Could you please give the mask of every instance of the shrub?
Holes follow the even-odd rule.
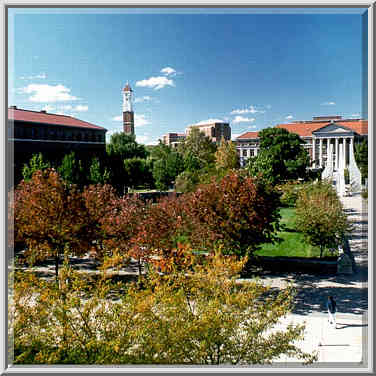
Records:
[[[276,187],[281,193],[280,201],[283,206],[292,207],[296,205],[296,203],[299,193],[299,191],[303,185],[298,182],[300,181],[290,181],[288,182],[280,185]]]
[[[368,200],[368,188],[366,188],[362,190],[361,193],[361,197],[366,200]]]
[[[14,364],[184,364],[188,365],[219,364],[245,365],[254,364],[269,364],[284,354],[308,363],[317,359],[316,354],[306,354],[293,343],[303,338],[304,326],[291,324],[279,331],[275,326],[291,309],[294,294],[290,287],[272,295],[271,289],[255,282],[245,281],[239,285],[236,281],[236,276],[244,263],[216,253],[202,265],[192,262],[191,269],[171,268],[169,273],[161,275],[152,271],[145,279],[143,290],[132,284],[123,291],[125,285],[114,285],[104,278],[94,281],[64,266],[59,276],[62,288],[58,289],[55,285],[32,276],[16,275],[10,323],[14,336]],[[116,292],[116,301],[110,298]]]
[[[342,243],[344,235],[350,228],[347,218],[340,200],[331,184],[325,181],[307,185],[301,190],[297,201],[296,220],[296,228],[303,233],[308,242],[315,246],[320,246],[320,258],[325,247],[331,249],[336,248]]]

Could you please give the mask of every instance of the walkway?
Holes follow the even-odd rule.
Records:
[[[316,276],[298,273],[289,273],[278,275],[266,275],[260,279],[266,284],[277,289],[285,286],[287,282],[293,283],[297,290],[296,305],[292,313],[279,325],[282,329],[287,323],[292,322],[296,324],[306,322],[305,340],[298,344],[303,350],[311,353],[317,350],[319,366],[335,366],[339,368],[344,367],[367,367],[367,338],[368,322],[367,318],[368,302],[368,219],[366,202],[358,195],[356,196],[343,198],[344,207],[349,216],[349,220],[353,223],[354,229],[349,239],[350,247],[355,257],[357,269],[353,275],[340,275]],[[328,322],[328,315],[325,308],[326,299],[328,295],[334,296],[338,303],[337,322],[337,329],[332,328]],[[281,358],[281,362],[286,362],[290,365],[297,360]]]

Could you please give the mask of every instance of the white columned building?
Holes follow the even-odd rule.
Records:
[[[361,119],[344,119],[340,116],[327,116],[325,117],[314,117],[313,120],[305,121],[297,121],[292,123],[275,125],[276,127],[285,129],[291,132],[299,135],[304,143],[302,144],[309,154],[312,162],[311,169],[325,168],[328,159],[329,147],[332,142],[333,148],[333,168],[338,169],[339,158],[344,160],[346,169],[350,163],[350,149],[353,149],[355,144],[368,139],[368,121]],[[259,151],[259,139],[258,132],[247,132],[237,137],[235,141],[240,159],[241,165],[244,166],[247,159],[257,155]],[[344,157],[339,156],[339,145],[344,145],[341,149]]]

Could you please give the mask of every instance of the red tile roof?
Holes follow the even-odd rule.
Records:
[[[298,134],[301,137],[311,137],[313,132],[330,124],[330,121],[326,120],[327,121],[305,121],[283,124],[279,124],[275,126],[278,128],[284,128],[290,132]],[[356,119],[339,119],[335,120],[335,124],[348,128],[354,131],[360,135],[368,135],[368,120]],[[236,138],[239,139],[254,139],[258,138],[258,132],[247,132]]]
[[[347,121],[341,121],[335,122],[339,125],[343,125],[343,126],[351,129],[357,133],[361,135],[368,135],[368,120]]]
[[[313,132],[330,124],[329,121],[318,122],[318,121],[306,122],[299,122],[284,124],[280,124],[276,125],[276,127],[285,129],[289,131],[297,134],[302,137],[311,137]],[[368,135],[368,120],[360,120],[344,119],[335,121],[335,124],[348,128],[352,130],[361,135]]]
[[[254,139],[258,138],[258,132],[247,132],[237,137],[236,139]]]
[[[67,115],[60,115],[34,111],[19,109],[8,108],[8,119],[11,120],[45,124],[66,126],[75,127],[94,129],[101,130],[105,130],[105,128],[83,121]]]
[[[313,122],[308,123],[304,122],[300,123],[296,123],[280,124],[276,125],[277,128],[283,128],[292,133],[295,133],[302,137],[305,137],[312,136],[312,132],[321,128],[331,123],[327,121],[324,122]]]

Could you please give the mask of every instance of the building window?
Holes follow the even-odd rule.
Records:
[[[251,149],[250,152],[250,156],[253,157],[254,155],[254,151],[255,153],[254,149]]]
[[[245,148],[243,151],[243,157],[247,157],[247,151]]]

